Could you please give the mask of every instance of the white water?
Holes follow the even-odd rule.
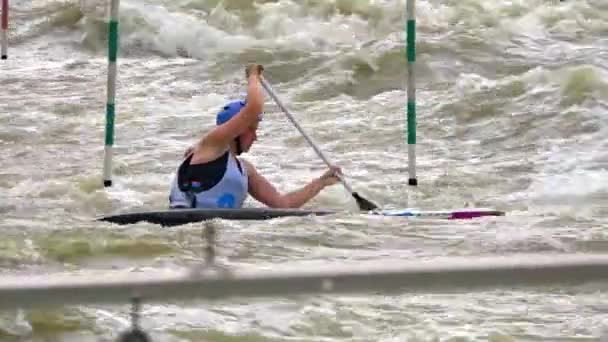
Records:
[[[421,1],[417,2],[418,34],[418,188],[408,187],[405,109],[404,1],[278,1],[268,2],[192,0],[184,1],[122,0],[113,188],[103,189],[101,177],[103,154],[107,61],[105,20],[75,1],[12,1],[9,60],[2,62],[0,73],[0,159],[4,162],[0,172],[0,266],[3,273],[71,270],[83,272],[111,268],[149,267],[160,270],[193,264],[201,260],[200,224],[165,230],[146,224],[122,227],[90,222],[94,216],[119,211],[166,208],[169,182],[185,148],[214,124],[216,109],[227,100],[244,95],[243,68],[249,60],[263,63],[276,92],[327,154],[344,169],[355,190],[388,208],[450,209],[466,206],[491,207],[508,212],[505,217],[466,221],[367,219],[352,215],[335,218],[298,218],[256,222],[221,222],[220,256],[226,262],[254,267],[275,262],[358,260],[394,256],[411,259],[455,255],[504,255],[520,253],[605,252],[608,209],[607,139],[608,125],[608,8],[603,1]],[[156,305],[145,306],[142,322],[156,341],[287,341],[411,341],[446,340],[513,341],[598,340],[605,325],[604,299],[597,290],[581,288],[496,291],[465,295],[413,295],[361,297],[329,297]],[[295,189],[322,172],[325,166],[268,97],[265,119],[260,128],[258,141],[247,158],[282,191]],[[56,338],[60,340],[109,340],[123,328],[129,314],[126,307],[91,307],[25,312],[24,320],[33,330],[19,328],[12,312],[1,315],[0,336],[7,340]],[[325,190],[308,206],[312,208],[355,209],[353,201],[339,185]]]

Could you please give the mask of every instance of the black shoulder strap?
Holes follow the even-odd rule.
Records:
[[[238,168],[241,174],[245,174],[243,172],[241,161],[240,162],[239,158],[235,157],[235,160]]]
[[[179,189],[183,192],[187,192],[191,189],[191,185],[189,180],[186,177],[186,176],[190,162],[194,154],[191,154],[183,161],[178,169],[177,176],[177,180]]]

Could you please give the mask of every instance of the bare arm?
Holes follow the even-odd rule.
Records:
[[[250,64],[246,70],[246,75],[248,84],[247,91],[247,103],[234,117],[227,122],[214,128],[213,130],[199,141],[195,149],[193,160],[200,161],[206,161],[214,159],[226,151],[233,140],[244,132],[258,121],[258,116],[263,110],[264,99],[263,94],[263,89],[260,82],[261,73],[263,72],[263,66],[256,64]]]
[[[246,73],[248,82],[247,95],[247,103],[243,109],[229,121],[217,127],[206,136],[205,140],[212,143],[225,147],[238,136],[244,132],[258,121],[258,116],[263,110],[264,99],[263,94],[263,89],[260,82],[260,78],[264,67],[256,64],[248,66]]]
[[[253,165],[248,162],[243,161],[247,168],[248,174],[249,192],[252,197],[264,204],[272,208],[299,208],[313,198],[323,189],[327,186],[335,184],[338,180],[335,175],[340,172],[338,168],[332,168],[320,177],[313,180],[299,190],[293,191],[282,195],[266,178],[259,174]]]

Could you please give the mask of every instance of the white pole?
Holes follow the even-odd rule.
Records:
[[[9,4],[8,0],[2,0],[2,8],[1,23],[0,25],[1,29],[0,34],[1,36],[0,59],[4,60],[8,58],[8,53],[7,55],[8,47],[8,18]]]
[[[407,66],[408,77],[407,96],[407,132],[408,154],[408,165],[409,177],[408,184],[412,186],[417,186],[416,165],[416,98],[415,75],[415,62],[416,52],[415,48],[416,36],[415,4],[415,0],[407,0],[407,18],[406,22],[407,58],[408,63]]]
[[[103,172],[103,182],[105,187],[112,186],[112,161],[114,138],[115,108],[116,79],[117,69],[116,65],[118,46],[118,27],[119,5],[119,0],[111,0],[110,20],[108,26],[108,67],[107,90],[106,115],[106,129],[104,155]]]

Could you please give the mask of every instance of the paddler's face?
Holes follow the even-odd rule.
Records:
[[[250,126],[248,130],[239,136],[242,152],[248,152],[251,147],[253,144],[257,139],[257,132],[258,124],[257,122],[252,126]]]

